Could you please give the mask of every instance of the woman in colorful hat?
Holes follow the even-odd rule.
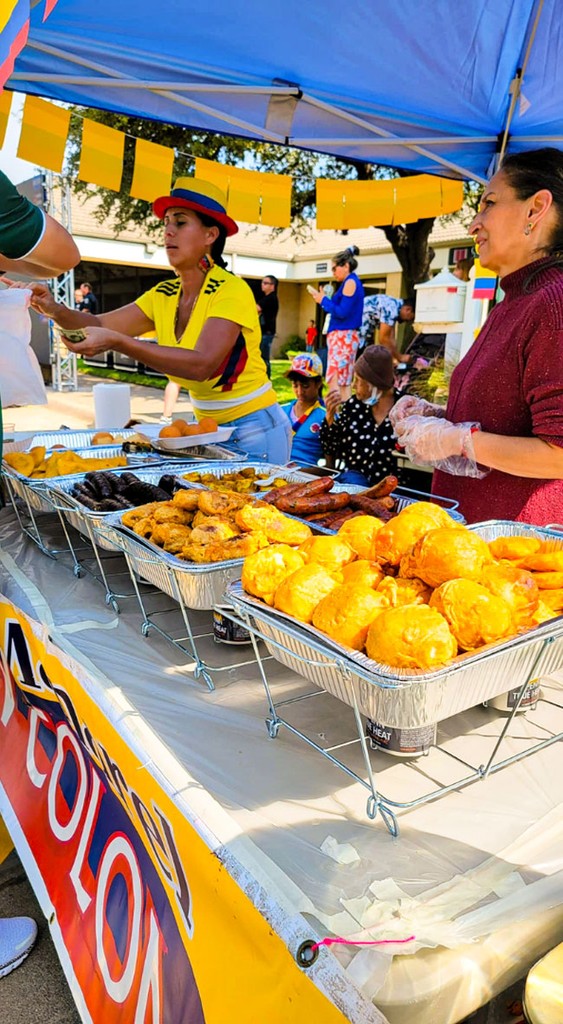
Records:
[[[292,383],[295,399],[281,407],[288,418],[293,432],[293,440],[291,454],[293,460],[303,465],[316,465],[323,454],[320,439],[320,430],[326,414],[325,406],[322,400],[323,378],[323,369],[321,360],[315,353],[296,355],[286,376]]]
[[[326,403],[326,418],[320,432],[320,440],[328,466],[343,469],[339,479],[347,483],[373,485],[387,475],[398,475],[396,458],[393,454],[396,444],[395,434],[388,416],[399,395],[393,386],[394,377],[393,358],[390,351],[383,346],[369,345],[354,365],[353,388],[355,393],[342,405],[339,390],[335,388],[328,392]]]
[[[164,243],[170,265],[178,277],[160,283],[128,305],[97,316],[56,303],[45,284],[24,285],[33,291],[32,305],[67,330],[83,329],[86,339],[76,344],[64,340],[71,352],[90,357],[112,349],[165,374],[189,391],[196,418],[213,417],[219,425],[235,427],[229,443],[242,452],[281,465],[288,460],[291,443],[291,430],[286,416],[281,411],[260,354],[261,335],[254,295],[246,283],[226,270],[222,255],[226,239],[238,231],[236,223],[226,214],[226,197],[215,185],[196,178],[179,178],[170,194],[156,199],[152,210],[164,222]],[[139,339],[139,335],[155,330],[158,346]]]

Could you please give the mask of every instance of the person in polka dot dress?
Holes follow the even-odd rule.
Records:
[[[371,486],[383,477],[390,474],[399,475],[397,471],[397,461],[393,454],[396,444],[396,439],[388,415],[400,394],[393,388],[393,358],[389,350],[383,346],[369,345],[354,365],[353,389],[355,393],[342,404],[338,388],[330,389],[326,399],[326,417],[320,431],[320,441],[328,467],[343,469],[339,480],[349,483]]]

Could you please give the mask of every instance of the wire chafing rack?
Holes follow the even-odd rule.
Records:
[[[368,790],[366,814],[373,821],[379,814],[393,836],[399,835],[397,811],[409,810],[487,777],[509,765],[563,739],[563,733],[539,726],[544,738],[511,755],[496,759],[532,682],[563,666],[563,617],[559,616],[514,638],[458,657],[449,665],[430,673],[401,671],[374,662],[363,655],[341,647],[312,626],[305,626],[243,592],[240,582],[230,585],[226,597],[234,620],[250,632],[270,712],[266,722],[270,738],[276,738],[282,725]],[[397,729],[416,729],[445,720],[509,691],[515,691],[511,709],[497,737],[492,737],[490,754],[482,764],[473,764],[444,745],[438,748],[463,770],[461,777],[446,785],[440,785],[414,800],[396,801],[379,791],[362,716]],[[312,737],[288,721],[280,709],[330,693],[352,708],[357,738],[331,747],[321,747]],[[270,656],[317,686],[314,690],[276,702],[257,642],[263,641]],[[563,537],[552,531],[511,522],[493,521],[469,527],[487,541],[503,536],[526,535],[549,541],[554,550],[563,549]],[[357,773],[335,753],[351,743],[359,744],[367,778]],[[563,710],[563,705],[541,696],[537,700]]]

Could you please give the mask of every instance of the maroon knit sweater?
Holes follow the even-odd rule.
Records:
[[[548,259],[544,258],[514,272],[501,280],[505,298],[492,311],[474,344],[452,374],[446,418],[454,423],[477,421],[487,433],[519,437],[538,437],[563,448],[563,270],[545,267]],[[481,481],[435,471],[432,492],[457,499],[468,523],[496,519],[516,520],[539,525],[555,522],[563,523],[563,481],[515,476],[493,470]],[[525,294],[524,284],[538,267],[539,272]]]

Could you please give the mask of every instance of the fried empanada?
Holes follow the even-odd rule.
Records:
[[[333,536],[320,536],[312,537],[301,544],[300,549],[308,563],[313,563],[321,565],[329,571],[334,572],[340,571],[342,567],[356,560],[357,554],[345,538],[338,535]]]
[[[270,505],[264,503],[250,505],[248,504],[235,513],[235,520],[238,527],[245,531],[252,532],[256,531],[263,532],[270,541],[283,544],[298,545],[302,543],[312,536],[312,531],[308,525],[289,518]]]
[[[522,559],[539,551],[542,542],[536,538],[519,536],[501,537],[489,542],[489,548],[491,553],[496,560],[500,560],[507,559],[513,561]]]
[[[344,584],[334,588],[317,605],[313,612],[312,619],[313,625],[344,646],[359,651],[363,650],[369,626],[388,604],[386,597],[369,587],[356,584]]]
[[[413,604],[428,604],[432,591],[420,578],[396,578],[389,576],[384,576],[377,587],[377,592],[385,596],[390,607],[395,607]]]
[[[374,547],[375,535],[384,525],[383,521],[374,516],[368,515],[360,515],[347,520],[339,529],[337,535],[348,543],[356,553],[360,559],[371,561],[374,557]]]
[[[189,512],[196,512],[199,506],[199,498],[200,492],[197,490],[192,490],[184,488],[181,488],[174,493],[172,500],[173,504]]]
[[[563,572],[563,549],[560,548],[552,551],[543,551],[524,557],[520,562],[520,567],[537,572]]]
[[[366,651],[369,658],[394,668],[420,669],[428,671],[434,670],[448,663],[457,655],[457,644],[445,618],[435,609],[425,605],[410,605],[384,610],[374,620],[369,628],[366,643]]]
[[[459,578],[478,580],[481,576],[484,566],[492,560],[488,546],[482,538],[466,529],[441,529],[430,530],[415,544],[408,567],[402,561],[400,574],[407,572],[409,576],[416,576],[432,587],[437,587],[449,580]]]
[[[152,502],[129,510],[124,513],[122,517],[122,521],[123,525],[130,528],[134,527],[135,523],[142,519],[149,517],[158,505],[158,502]]]
[[[433,593],[430,600],[430,607],[436,609],[447,620],[451,632],[462,650],[473,650],[486,644],[494,642],[514,632],[514,626],[511,608],[504,599],[493,594],[482,585],[472,580],[464,579],[453,579],[439,586]]]
[[[191,527],[176,523],[155,524],[151,537],[151,542],[161,547],[169,553],[176,554],[182,550],[190,539],[192,532]]]
[[[302,622],[311,623],[313,613],[319,601],[338,585],[338,581],[321,565],[313,563],[304,566],[285,578],[278,587],[274,595],[274,607]]]
[[[228,514],[247,505],[250,499],[233,491],[220,492],[208,490],[198,492],[198,507],[201,512],[211,516],[219,514]]]
[[[248,556],[245,560],[242,570],[242,585],[245,591],[264,600],[268,605],[273,605],[275,592],[284,579],[302,567],[304,563],[302,554],[289,545],[281,544],[273,544]]]

